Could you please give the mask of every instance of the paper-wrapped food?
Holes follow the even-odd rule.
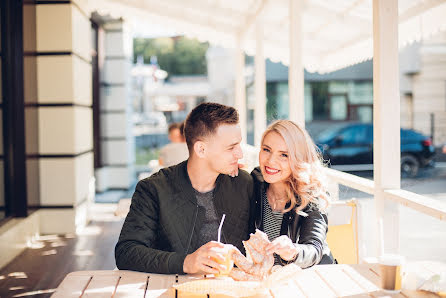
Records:
[[[436,293],[442,297],[446,297],[446,264],[444,263],[429,261],[422,261],[418,262],[409,263],[405,265],[403,281],[403,288],[407,290],[422,290],[431,292]]]
[[[270,289],[287,284],[291,279],[296,277],[301,272],[301,268],[294,264],[290,264],[286,266],[274,266],[274,257],[272,253],[266,253],[266,247],[270,242],[266,234],[256,229],[256,233],[251,235],[249,240],[243,242],[246,252],[247,258],[234,247],[232,254],[232,258],[237,268],[233,268],[229,275],[232,278],[220,279],[208,279],[196,280],[173,286],[180,292],[198,295],[208,294],[211,295],[225,295],[235,297],[248,297],[253,296],[260,297],[268,293]]]
[[[173,286],[181,293],[196,295],[224,295],[234,297],[250,297],[254,296],[259,297],[268,293],[271,288],[285,285],[290,281],[291,277],[296,277],[301,272],[301,268],[294,264],[290,264],[283,267],[280,266],[263,281],[236,281],[230,278],[222,279],[214,279],[212,278],[208,279],[194,280]]]

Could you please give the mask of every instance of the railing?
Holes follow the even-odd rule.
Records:
[[[437,201],[431,198],[401,189],[390,189],[388,190],[384,190],[384,199],[390,200],[412,209],[446,222],[446,204]],[[331,169],[326,169],[326,174],[333,182],[347,186],[373,195],[375,190],[374,182],[365,178]]]
[[[388,190],[384,190],[384,199],[390,200],[412,209],[446,222],[446,204],[437,201],[431,198],[401,189],[390,189]],[[331,180],[333,191],[336,197],[338,192],[339,184],[373,195],[375,192],[375,185],[374,181],[354,175],[332,169],[326,168],[326,174]],[[251,171],[256,166],[258,166],[258,153],[259,149],[251,145],[243,144],[244,160],[246,166],[246,170]]]
[[[358,190],[370,194],[374,195],[374,182],[371,180],[354,175],[343,172],[336,170],[327,168],[326,171],[327,176],[334,182],[337,184],[341,184]]]

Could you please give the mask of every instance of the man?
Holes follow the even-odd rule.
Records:
[[[123,226],[115,251],[116,265],[120,269],[157,273],[216,273],[226,268],[214,260],[224,261],[224,257],[217,251],[224,246],[216,242],[219,223],[222,215],[227,214],[222,231],[222,242],[234,245],[243,251],[242,240],[249,239],[249,230],[248,226],[253,183],[249,174],[243,171],[238,172],[238,161],[243,155],[240,145],[241,139],[241,132],[238,122],[238,113],[234,108],[214,103],[202,103],[190,112],[186,120],[184,132],[189,152],[189,159],[177,165],[163,169],[150,177],[139,182],[133,195],[131,207]]]
[[[171,142],[161,148],[159,156],[159,166],[166,167],[175,165],[187,159],[189,155],[183,132],[184,130],[184,123],[172,123],[168,129],[168,137]]]

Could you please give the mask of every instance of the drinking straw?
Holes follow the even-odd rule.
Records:
[[[218,230],[218,242],[220,242],[221,236],[221,231],[223,223],[225,218],[225,214],[223,214]]]

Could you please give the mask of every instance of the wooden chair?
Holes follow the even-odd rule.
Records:
[[[329,223],[327,237],[327,241],[328,245],[331,250],[334,257],[340,264],[359,264],[358,243],[358,224],[357,200],[353,199],[348,201],[336,201],[332,204],[328,214],[328,221]]]

